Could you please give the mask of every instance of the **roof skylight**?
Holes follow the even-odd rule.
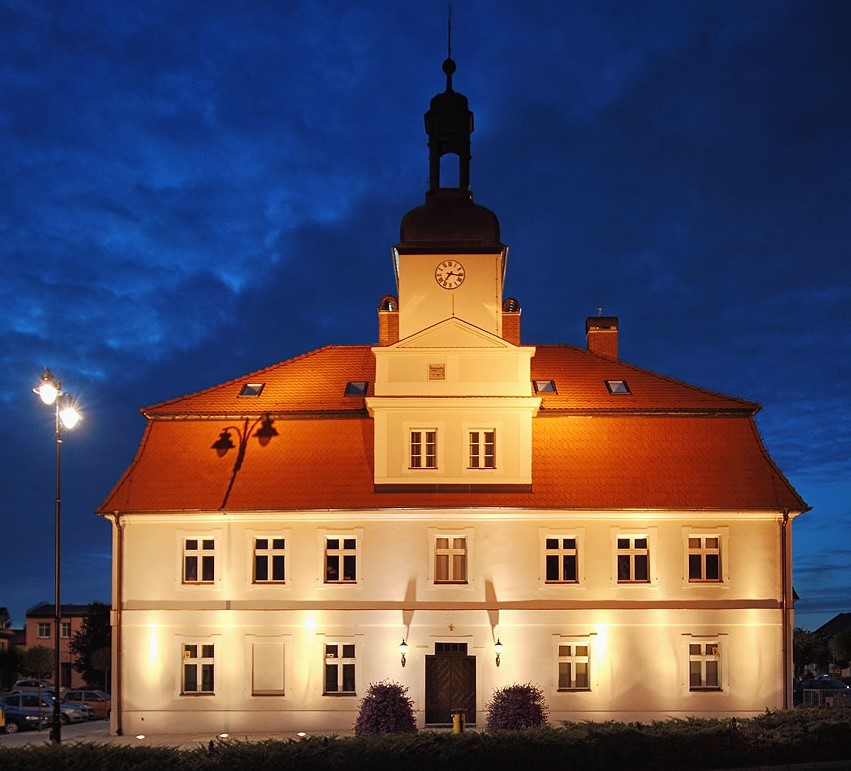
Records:
[[[245,383],[243,386],[239,394],[240,397],[259,397],[265,387],[265,383]]]
[[[554,380],[534,380],[533,382],[535,393],[557,393],[556,386]]]
[[[606,380],[605,383],[610,394],[617,395],[631,395],[631,391],[626,381],[624,380]]]
[[[349,381],[346,386],[344,394],[347,396],[363,396],[367,394],[368,381]]]

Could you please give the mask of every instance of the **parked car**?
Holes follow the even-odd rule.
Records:
[[[29,693],[10,693],[0,697],[0,707],[11,707],[22,711],[28,714],[44,717],[49,721],[53,711],[53,698],[47,694]],[[92,710],[76,705],[60,702],[60,713],[63,723],[80,722],[88,720]]]
[[[111,699],[110,695],[100,690],[86,689],[68,689],[62,698],[65,702],[72,704],[86,706],[92,709],[94,718],[109,718],[111,709]]]
[[[3,730],[6,734],[12,734],[22,730],[31,730],[43,727],[48,721],[36,714],[31,714],[18,708],[10,706],[2,706],[0,710],[3,714],[3,721],[4,725]]]
[[[11,690],[12,693],[54,692],[54,684],[46,680],[34,679],[22,679],[15,682]]]
[[[813,678],[797,681],[794,685],[795,690],[812,690],[816,689],[821,690],[825,689],[842,691],[847,690],[851,690],[851,686],[836,678],[832,678],[827,676],[823,676],[818,678]]]

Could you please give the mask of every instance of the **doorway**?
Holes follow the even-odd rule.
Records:
[[[467,654],[467,643],[435,643],[435,654],[425,656],[425,723],[429,725],[449,725],[452,721],[451,712],[461,709],[465,710],[465,721],[467,725],[474,725],[476,720],[476,658]]]

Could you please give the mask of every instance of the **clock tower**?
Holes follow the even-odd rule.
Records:
[[[376,361],[374,390],[365,403],[374,422],[374,482],[377,491],[422,490],[437,492],[501,491],[524,492],[531,491],[531,425],[541,401],[531,393],[530,364],[535,348],[519,345],[519,307],[514,299],[502,300],[508,248],[501,243],[498,219],[490,210],[473,202],[470,186],[470,140],[474,120],[466,97],[454,91],[451,83],[456,63],[449,57],[443,64],[447,88],[432,99],[425,120],[429,151],[429,185],[424,204],[409,211],[402,219],[399,242],[392,251],[399,299],[386,297],[378,311],[382,327],[379,346],[372,348]]]
[[[457,318],[502,338],[502,296],[508,248],[501,243],[498,218],[488,209],[474,203],[470,186],[470,137],[473,130],[473,116],[465,96],[453,90],[452,76],[456,68],[455,62],[449,57],[443,64],[447,89],[432,99],[425,120],[429,151],[429,186],[424,204],[408,212],[402,220],[400,241],[393,250],[399,303],[399,336],[404,338],[448,318]]]

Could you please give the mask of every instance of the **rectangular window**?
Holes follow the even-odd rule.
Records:
[[[474,469],[495,469],[495,430],[491,429],[481,430],[476,429],[469,432],[469,468]]]
[[[467,540],[465,536],[438,536],[435,540],[435,562],[434,579],[435,583],[467,583]]]
[[[545,537],[545,555],[546,583],[576,583],[578,579],[578,561],[577,540],[575,536],[565,537],[554,537]]]
[[[48,622],[38,622],[37,627],[37,638],[49,638],[51,634],[51,624]]]
[[[285,583],[285,553],[286,542],[284,538],[270,537],[255,537],[254,542],[254,554],[253,583]]]
[[[573,644],[558,644],[558,691],[577,690],[586,690],[590,689],[589,670],[590,657],[588,642]]]
[[[67,639],[71,637],[71,623],[66,621],[62,621],[60,627],[60,634],[61,638]]]
[[[414,429],[410,431],[410,468],[415,469],[425,468],[426,469],[432,469],[437,468],[437,431],[433,429]]]
[[[617,536],[617,579],[619,583],[649,583],[649,553],[648,538],[644,536]]]
[[[214,644],[183,644],[183,665],[182,694],[210,694],[214,692]]]
[[[689,682],[691,691],[708,690],[721,690],[720,667],[720,643],[715,640],[710,642],[689,642]]]
[[[555,382],[552,380],[536,380],[533,381],[535,393],[557,393]]]
[[[185,538],[184,543],[184,551],[183,560],[184,568],[183,579],[184,583],[213,583],[215,576],[215,541],[211,538]]]
[[[688,573],[690,582],[718,582],[722,581],[720,536],[690,536],[688,538]]]
[[[252,695],[284,695],[284,654],[284,644],[280,642],[254,642],[252,646]]]
[[[332,643],[325,646],[324,694],[355,694],[355,644]]]
[[[357,579],[357,539],[353,537],[334,537],[326,537],[325,552],[325,583],[354,583]]]

